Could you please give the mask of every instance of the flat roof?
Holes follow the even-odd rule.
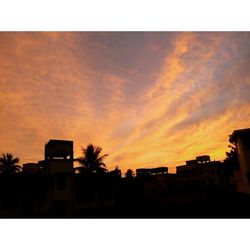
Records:
[[[62,140],[56,139],[52,139],[48,141],[51,142],[74,142],[71,140]]]
[[[62,145],[69,145],[73,146],[73,141],[69,140],[57,140],[54,139],[50,140],[44,145],[47,146]]]

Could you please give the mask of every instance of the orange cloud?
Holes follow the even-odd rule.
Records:
[[[248,68],[249,64],[249,33],[87,33],[65,33],[44,32],[40,33],[0,33],[1,40],[0,49],[1,54],[0,65],[0,112],[1,118],[0,129],[1,133],[0,152],[12,152],[21,158],[22,162],[36,161],[43,158],[43,146],[51,138],[74,140],[75,156],[80,156],[81,147],[91,142],[102,147],[104,152],[110,154],[105,161],[111,170],[117,164],[125,171],[129,168],[166,165],[174,172],[175,166],[200,154],[210,154],[213,159],[222,160],[227,149],[228,136],[233,130],[249,126],[249,84],[250,76]]]

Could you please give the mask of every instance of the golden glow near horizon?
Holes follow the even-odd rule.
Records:
[[[91,143],[103,147],[103,153],[109,154],[105,161],[109,169],[113,169],[117,165],[124,171],[129,168],[166,166],[170,167],[170,172],[174,172],[175,167],[201,154],[210,154],[212,159],[223,160],[228,149],[228,136],[233,130],[250,127],[250,70],[250,33],[233,32],[225,33],[216,33],[130,32],[107,32],[93,33],[89,32],[53,33],[11,33],[1,32],[0,37],[0,113],[1,117],[0,128],[1,137],[0,144],[0,153],[10,152],[21,158],[21,163],[34,162],[43,159],[44,144],[50,139],[66,139],[74,141],[75,158],[81,155],[81,146]]]

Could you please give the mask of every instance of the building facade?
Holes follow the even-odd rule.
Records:
[[[235,180],[238,192],[250,193],[250,128],[246,129],[236,130],[230,135],[229,140],[229,142],[235,145],[236,149],[236,151],[239,163],[239,168],[236,168],[234,171]]]

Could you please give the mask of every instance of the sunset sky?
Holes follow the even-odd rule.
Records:
[[[223,160],[228,149],[228,137],[233,130],[250,127],[250,33],[244,32],[220,33],[126,32],[105,32],[15,33],[1,32],[0,38],[0,153],[10,152],[21,159],[21,163],[34,162],[43,159],[45,143],[51,139],[74,140],[74,157],[81,156],[81,147],[91,143],[103,147],[103,153],[109,154],[105,162],[111,171],[117,164],[124,172],[129,168],[168,166],[171,172],[175,172],[175,167],[201,154],[209,154],[213,160]]]

